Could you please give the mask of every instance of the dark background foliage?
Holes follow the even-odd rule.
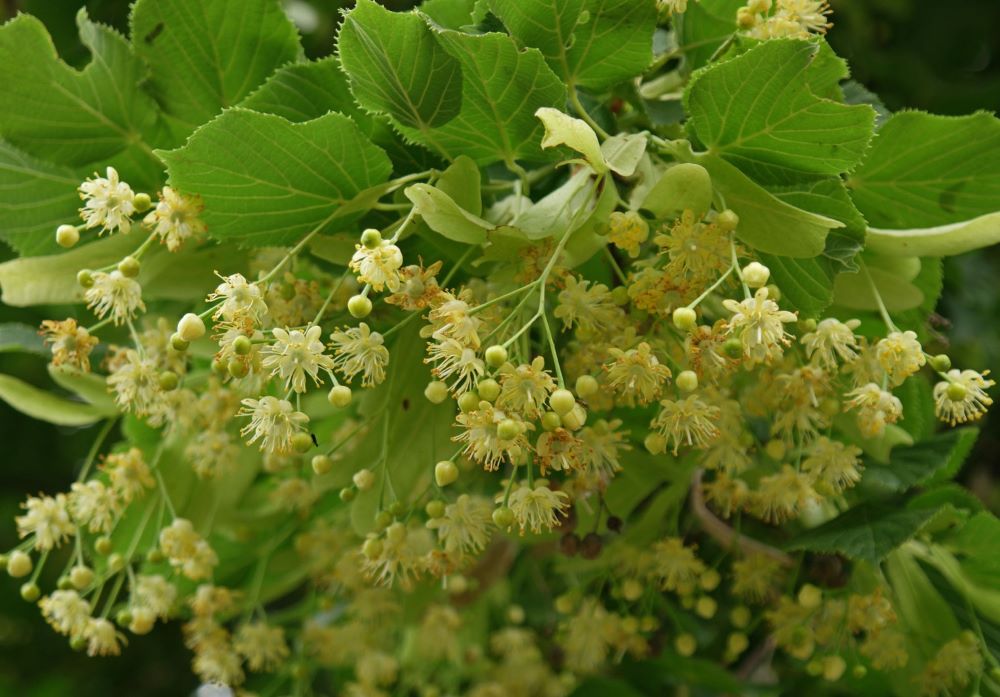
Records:
[[[837,52],[848,59],[855,78],[877,93],[890,109],[915,108],[943,114],[963,114],[979,109],[1000,110],[1000,3],[995,0],[835,0],[835,25],[828,38]],[[189,659],[176,626],[160,627],[149,637],[132,637],[125,656],[113,659],[90,659],[73,651],[43,623],[36,608],[18,598],[18,582],[0,575],[0,696],[31,697],[137,695],[148,697],[184,695],[197,686],[186,667]],[[96,429],[65,429],[34,421],[0,403],[0,550],[15,544],[13,518],[26,492],[65,490],[94,436]],[[957,365],[977,368],[1000,367],[1000,298],[995,281],[1000,274],[1000,252],[986,250],[946,260],[946,288],[935,319],[948,338],[928,350],[949,352]],[[49,28],[62,58],[78,66],[88,59],[78,40],[74,19],[81,0],[7,0],[0,2],[0,17],[4,20],[22,10],[38,16]],[[1000,462],[1000,420],[995,410],[983,424],[983,434],[961,477],[994,511],[1000,508],[994,463]],[[314,58],[330,53],[342,0],[289,0],[286,4],[301,29],[307,54]],[[0,373],[13,374],[36,385],[50,387],[43,356],[0,353]],[[92,18],[126,30],[129,0],[92,0],[86,4]],[[0,323],[13,321],[36,325],[44,318],[68,316],[69,309],[10,308],[0,305]],[[405,0],[386,0],[383,4],[395,10],[413,6]],[[0,262],[13,254],[0,244]],[[43,577],[44,584],[51,585],[56,579]]]

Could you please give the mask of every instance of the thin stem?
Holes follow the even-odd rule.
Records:
[[[295,245],[286,254],[271,270],[256,282],[261,284],[265,283],[275,276],[284,266],[304,248],[315,235],[333,219],[335,213],[334,212],[308,233]]]
[[[448,283],[452,280],[454,276],[477,248],[474,246],[470,246],[468,250],[462,255],[442,281],[442,287],[446,287]]]
[[[313,325],[318,324],[322,318],[326,310],[341,287],[344,281],[348,276],[350,272],[345,272],[331,290],[312,322]]]
[[[533,282],[506,293],[474,307],[470,309],[468,314],[474,314],[486,308],[516,295],[534,287],[535,283]]]
[[[573,84],[568,85],[568,93],[570,102],[574,109],[583,120],[598,134],[601,139],[608,139],[610,136],[590,115],[581,103],[578,93]]]
[[[548,320],[546,312],[542,311],[541,316],[543,326],[547,339],[556,372],[558,384],[560,388],[565,388],[565,382],[561,368],[552,332]]]
[[[132,254],[133,258],[139,259],[145,252],[152,243],[159,236],[155,233],[151,233],[147,238]]]
[[[87,476],[96,459],[102,445],[117,421],[118,416],[107,420],[99,432],[90,449],[85,459],[80,472],[77,478],[78,482],[83,481]]]
[[[709,295],[717,289],[728,277],[733,271],[733,267],[730,267],[717,281],[693,301],[686,306],[689,309],[694,309]]]
[[[866,278],[882,319],[891,333],[899,330],[892,320],[874,281],[863,259],[859,259],[859,263],[861,270]]]
[[[745,299],[751,298],[751,294],[748,286],[743,278],[742,272],[740,268],[736,250],[735,242],[732,238],[730,241],[731,250],[732,268],[736,273],[743,288]]]
[[[112,322],[112,317],[110,316],[102,320],[87,328],[88,333],[92,334],[98,330],[102,328]]]
[[[603,250],[612,267],[615,274],[622,285],[627,285],[627,278],[611,250],[609,246],[604,246]]]

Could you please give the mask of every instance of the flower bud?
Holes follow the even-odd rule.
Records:
[[[72,247],[78,243],[80,236],[78,229],[72,225],[65,224],[58,226],[56,232],[56,241],[59,246],[66,248]]]
[[[459,471],[455,463],[449,460],[439,462],[435,465],[434,474],[436,484],[440,487],[444,487],[449,485],[456,481],[459,475]]]
[[[333,462],[329,455],[321,454],[313,457],[311,461],[311,467],[316,475],[322,475],[328,473],[332,468]]]
[[[381,244],[382,240],[381,234],[379,230],[372,228],[368,228],[363,231],[360,239],[363,246],[369,249],[375,249]]]
[[[240,335],[233,340],[232,347],[233,351],[236,355],[243,356],[249,355],[252,349],[252,342],[248,336]]]
[[[576,380],[575,387],[576,392],[580,397],[585,399],[598,393],[600,389],[598,381],[592,375],[582,375]]]
[[[367,491],[375,484],[375,475],[368,469],[361,469],[353,475],[352,480],[357,489],[361,491]]]
[[[173,333],[170,338],[170,345],[173,350],[177,352],[184,352],[190,347],[190,342],[185,341],[178,333]]]
[[[78,565],[71,569],[69,577],[72,586],[78,590],[82,590],[91,584],[94,578],[94,573],[88,566]]]
[[[500,395],[500,387],[496,380],[490,378],[486,378],[479,381],[476,386],[476,390],[481,398],[481,399],[492,402]]]
[[[674,644],[676,652],[684,657],[689,657],[693,655],[697,648],[697,640],[691,633],[682,633],[676,637]]]
[[[432,519],[437,519],[444,516],[446,507],[445,503],[440,500],[436,499],[427,503],[425,507],[425,513]]]
[[[462,394],[457,400],[459,408],[463,413],[466,413],[477,410],[481,399],[477,392],[471,390]]]
[[[354,488],[350,487],[345,487],[340,490],[338,495],[341,501],[347,503],[353,501],[356,496],[356,492]]]
[[[246,362],[234,356],[227,364],[227,371],[232,377],[237,379],[245,377],[249,372],[249,364]]]
[[[498,528],[507,529],[511,527],[514,523],[515,518],[512,510],[506,506],[500,506],[493,511],[492,516],[493,522]]]
[[[78,284],[83,288],[91,288],[94,284],[93,272],[88,269],[82,269],[77,274],[76,279]]]
[[[554,391],[549,398],[549,402],[551,409],[561,417],[571,412],[576,405],[576,401],[572,393],[566,389],[562,388]]]
[[[770,270],[764,265],[754,261],[745,266],[741,272],[743,280],[750,288],[759,288],[766,285],[770,276]]]
[[[357,319],[361,319],[366,317],[372,312],[372,302],[366,295],[358,294],[351,297],[348,302],[347,307],[350,314]]]
[[[305,453],[309,451],[314,445],[311,434],[304,432],[298,432],[293,435],[291,441],[291,445],[296,452]]]
[[[949,356],[945,354],[939,354],[930,358],[929,362],[932,369],[938,372],[946,372],[951,368],[952,362]]]
[[[177,388],[179,384],[179,377],[174,371],[162,371],[158,377],[158,383],[161,390],[166,391],[171,391]]]
[[[31,573],[33,567],[33,563],[30,555],[23,551],[18,550],[11,553],[8,558],[6,568],[9,575],[14,578],[18,578],[26,576]]]
[[[500,440],[511,440],[519,436],[521,432],[520,424],[512,419],[505,419],[498,424],[497,429],[497,435]]]
[[[666,447],[666,439],[660,434],[656,432],[650,432],[644,440],[644,445],[648,452],[655,455],[663,453]]]
[[[577,431],[585,425],[587,417],[587,412],[580,404],[574,404],[573,408],[567,413],[560,416],[561,422],[563,427],[570,431]]]
[[[448,398],[449,392],[447,384],[441,381],[431,381],[426,387],[424,391],[424,396],[433,404],[439,404],[443,402]]]
[[[156,617],[154,613],[148,608],[136,608],[132,613],[131,621],[127,623],[129,631],[137,635],[144,635],[152,631]]]
[[[37,601],[41,594],[39,586],[33,582],[25,582],[20,588],[20,594],[23,599],[28,602],[33,602]]]
[[[140,261],[132,256],[126,256],[118,263],[117,268],[122,275],[131,278],[135,278],[139,274],[141,267]]]
[[[206,329],[204,322],[201,317],[193,313],[186,313],[179,321],[177,327],[177,334],[183,340],[189,343],[194,341],[205,335]]]
[[[718,213],[715,219],[715,222],[718,227],[725,232],[730,232],[736,229],[739,223],[739,217],[734,211],[727,209]]]
[[[142,213],[148,210],[152,207],[152,201],[150,195],[147,193],[141,192],[135,194],[133,198],[133,205],[137,213]]]
[[[675,382],[678,388],[683,392],[692,392],[698,388],[698,376],[694,371],[686,370],[678,374]]]
[[[492,368],[498,368],[506,362],[508,357],[508,352],[503,346],[497,345],[492,345],[486,349],[484,356],[486,364]]]
[[[695,310],[688,307],[679,307],[674,310],[672,314],[672,319],[674,324],[677,328],[685,331],[689,331],[693,329],[697,326],[697,314]]]
[[[347,407],[352,402],[352,392],[349,386],[343,385],[336,385],[328,392],[328,402],[333,406],[339,408]]]
[[[553,411],[547,411],[541,417],[541,426],[546,431],[553,431],[558,428],[561,428],[562,422],[558,414]]]

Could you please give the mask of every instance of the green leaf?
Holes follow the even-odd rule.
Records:
[[[546,107],[536,110],[535,115],[544,127],[544,137],[541,142],[541,147],[545,149],[564,146],[580,155],[583,159],[579,161],[588,165],[596,172],[600,174],[608,171],[608,165],[595,131],[585,121],[568,115],[560,110]]]
[[[901,492],[918,485],[945,481],[955,476],[974,445],[979,433],[977,428],[960,428],[945,432],[911,446],[897,447],[892,450],[888,464],[865,460],[864,483],[875,483],[889,490]]]
[[[75,221],[80,203],[76,188],[82,180],[72,169],[52,164],[33,157],[0,140],[0,238],[22,255],[32,255],[54,252],[60,249],[55,241],[55,231],[58,225]]]
[[[404,192],[426,224],[434,231],[454,241],[469,244],[480,244],[485,242],[488,231],[494,229],[494,225],[464,210],[447,194],[431,185],[419,183],[407,187]]]
[[[711,174],[713,186],[724,196],[727,206],[736,212],[741,220],[736,232],[740,239],[760,251],[791,257],[814,257],[823,252],[827,234],[832,229],[846,227],[842,222],[798,208],[781,200],[753,181],[734,166],[720,157],[711,155],[698,155],[695,160]]]
[[[512,220],[511,226],[522,232],[531,240],[538,240],[571,232],[570,227],[575,219],[578,226],[584,222],[578,216],[579,211],[590,205],[594,197],[594,189],[590,171],[586,168],[582,168],[563,184],[537,202],[525,209]]]
[[[594,90],[604,90],[639,75],[652,61],[652,40],[657,18],[655,3],[648,0],[489,0],[489,7],[516,39],[524,45],[538,48],[552,67],[570,87],[577,85]]]
[[[212,237],[255,245],[277,245],[293,243],[311,231],[323,227],[336,220],[342,224],[354,219],[378,199],[370,190],[387,180],[392,167],[384,152],[369,142],[350,118],[334,113],[297,125],[275,116],[234,107],[196,131],[183,148],[161,153],[168,166],[171,184],[182,190],[199,192],[205,203],[204,219]]]
[[[923,303],[925,298],[923,292],[909,280],[895,272],[874,266],[868,266],[868,273],[887,309],[891,312],[902,311],[918,307]],[[878,302],[864,273],[856,274],[841,274],[834,280],[834,302],[841,307],[853,310],[878,310]]]
[[[630,177],[634,175],[644,154],[648,142],[647,133],[635,133],[633,134],[617,134],[607,139],[601,145],[601,150],[608,167],[616,173],[624,177]]]
[[[62,366],[57,367],[49,363],[48,369],[49,375],[57,385],[75,394],[88,403],[101,410],[105,415],[110,416],[116,415],[119,411],[108,389],[106,380],[103,376]]]
[[[879,228],[903,229],[945,225],[970,220],[997,210],[1000,199],[1000,120],[985,112],[959,117],[939,116],[918,112],[902,112],[894,115],[880,130],[864,160],[847,181],[855,203],[872,225]]]
[[[477,216],[482,215],[482,202],[481,177],[479,169],[471,158],[460,154],[455,160],[438,178],[435,183],[436,188],[447,194],[464,210]]]
[[[39,389],[12,376],[0,374],[0,398],[16,410],[33,418],[53,424],[65,426],[84,426],[94,423],[107,415],[104,411],[92,405],[68,400]]]
[[[675,16],[674,21],[676,27],[678,48],[684,54],[684,69],[689,73],[707,64],[710,58],[715,52],[737,29],[736,18],[738,9],[746,4],[741,0],[699,0],[695,2],[690,2],[685,12]]]
[[[318,61],[291,64],[280,69],[238,105],[252,110],[276,115],[293,122],[303,122],[318,118],[332,111],[349,116],[362,126],[365,121],[370,120],[355,102],[350,90],[347,78],[341,69],[336,58],[332,56]]]
[[[1000,211],[961,222],[926,228],[900,229],[868,228],[867,248],[879,254],[898,256],[951,256],[1000,243]],[[996,205],[1000,206],[1000,200]]]
[[[780,39],[764,42],[729,60],[706,67],[693,76],[683,100],[690,117],[689,128],[709,150],[742,167],[762,164],[802,176],[833,175],[850,170],[861,158],[872,135],[874,112],[868,105],[847,105],[816,95],[811,87],[824,86],[841,78],[841,62],[817,59],[822,53],[816,42]]]
[[[435,35],[436,40],[461,68],[461,109],[455,117],[427,132],[405,127],[401,129],[408,136],[433,148],[450,158],[465,154],[481,165],[499,161],[512,162],[519,159],[538,160],[545,158],[539,146],[542,130],[534,114],[537,108],[559,106],[565,103],[565,88],[535,49],[520,51],[508,35],[495,33],[470,35],[454,31],[441,31]]]
[[[833,297],[833,275],[820,258],[795,258],[773,254],[759,253],[760,261],[767,266],[771,273],[771,278],[781,291],[781,306],[793,310],[798,310],[803,317],[817,317],[831,304]]]
[[[29,325],[16,322],[0,323],[0,353],[18,352],[48,355],[49,351],[37,329]]]
[[[342,66],[349,76],[354,94],[360,104],[371,111],[387,113],[400,123],[426,134],[427,129],[445,124],[458,114],[462,106],[462,76],[459,63],[438,44],[431,30],[420,16],[414,13],[395,13],[382,8],[371,0],[358,0],[357,6],[345,15],[338,39],[338,52]]]
[[[112,161],[121,168],[123,177],[134,185],[155,183],[162,168],[147,143],[162,142],[162,126],[155,101],[138,87],[146,75],[145,66],[131,51],[127,41],[112,29],[90,22],[84,8],[76,15],[81,40],[92,54],[92,61],[80,72],[61,62],[45,28],[40,21],[29,15],[21,15],[0,27],[0,84],[4,84],[4,99],[0,101],[0,136],[31,155],[74,167],[96,167]]]
[[[225,108],[237,104],[279,67],[298,58],[301,51],[296,30],[279,5],[271,0],[216,0],[201,2],[186,0],[139,0],[132,9],[131,29],[134,51],[150,66],[149,88],[168,115],[189,133]]]
[[[797,536],[786,548],[793,550],[805,550],[828,553],[839,553],[851,558],[877,563],[894,549],[914,536],[917,532],[937,512],[930,508],[909,509],[897,502],[867,502],[858,505],[830,521]]]
[[[420,11],[429,17],[436,23],[446,28],[458,30],[471,24],[478,24],[483,18],[487,9],[479,10],[480,0],[425,0],[417,7]]]

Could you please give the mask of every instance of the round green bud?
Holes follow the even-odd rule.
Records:
[[[945,354],[939,354],[930,358],[929,363],[933,370],[940,372],[946,372],[951,368],[952,362],[949,356]]]
[[[735,212],[730,209],[726,209],[720,212],[719,212],[715,219],[715,223],[722,230],[726,232],[730,232],[736,229],[739,223],[739,217]]]
[[[439,404],[445,401],[449,395],[449,390],[447,384],[441,381],[432,381],[425,387],[424,396],[433,404]]]
[[[587,418],[587,412],[580,404],[575,404],[573,408],[567,413],[560,416],[561,423],[563,427],[570,431],[577,431],[585,425]]]
[[[7,573],[14,578],[20,578],[29,575],[33,568],[33,561],[29,554],[23,551],[17,550],[9,555],[6,566]]]
[[[822,661],[818,658],[814,658],[807,663],[805,668],[807,673],[813,677],[817,677],[821,674],[823,670]]]
[[[406,511],[406,507],[404,503],[400,500],[396,500],[389,505],[388,510],[390,514],[396,518],[402,518]]]
[[[375,482],[375,476],[369,469],[365,468],[358,471],[353,475],[352,480],[356,488],[360,491],[366,491],[371,489]]]
[[[553,431],[558,428],[562,428],[562,422],[560,416],[553,411],[547,411],[542,415],[540,420],[542,427],[545,431]]]
[[[70,248],[74,246],[79,242],[80,236],[78,229],[72,225],[64,224],[59,226],[56,231],[56,241],[59,246],[66,248]]]
[[[138,608],[132,612],[132,618],[128,625],[129,631],[137,635],[143,635],[148,634],[152,630],[155,623],[156,616],[149,608]]]
[[[407,536],[407,530],[404,524],[400,522],[393,522],[386,530],[386,539],[392,543],[398,544],[404,541]]]
[[[499,396],[501,388],[497,381],[490,378],[481,379],[477,384],[476,389],[481,399],[492,402]]]
[[[831,655],[823,658],[823,665],[822,674],[824,679],[831,682],[839,681],[846,669],[846,661],[840,655]]]
[[[72,568],[69,575],[69,579],[76,590],[82,590],[91,584],[94,578],[94,573],[89,567],[82,565],[77,565]]]
[[[696,602],[694,607],[696,614],[705,619],[711,619],[715,615],[718,606],[716,601],[711,596],[701,596]]]
[[[498,424],[497,429],[497,435],[500,440],[511,440],[519,436],[521,432],[521,428],[518,422],[512,419],[505,419]]]
[[[684,657],[689,657],[693,655],[697,648],[697,640],[691,633],[682,633],[676,637],[674,644],[676,652]]]
[[[134,257],[130,256],[126,256],[117,264],[117,270],[124,276],[131,278],[135,278],[139,274],[141,266],[140,262]]]
[[[345,408],[352,402],[352,393],[351,388],[345,385],[336,385],[328,392],[328,402],[333,406],[339,408]]]
[[[20,594],[23,600],[33,603],[38,600],[41,594],[39,586],[33,582],[25,582],[20,588]]]
[[[192,313],[185,313],[178,322],[176,333],[185,341],[190,343],[200,338],[206,334],[206,327],[204,321],[199,315]]]
[[[373,228],[368,228],[362,232],[360,240],[363,246],[369,249],[375,249],[382,243],[382,237],[380,231]]]
[[[481,400],[479,395],[475,390],[471,390],[460,395],[457,401],[459,409],[464,413],[466,413],[477,410]]]
[[[8,554],[0,554],[0,571],[6,571],[9,558]]]
[[[697,325],[697,313],[693,308],[685,307],[679,307],[674,310],[672,314],[673,324],[679,329],[686,331],[693,330]]]
[[[442,518],[445,513],[446,505],[442,500],[435,499],[427,503],[425,507],[425,512],[429,518],[434,519]]]
[[[78,285],[84,288],[91,288],[94,284],[93,272],[88,269],[82,269],[77,274],[76,278]]]
[[[571,412],[576,405],[576,400],[572,393],[567,389],[561,388],[554,391],[549,398],[549,405],[553,411],[562,417]]]
[[[675,381],[678,388],[683,392],[692,392],[698,388],[698,376],[694,371],[686,370],[678,374]]]
[[[841,405],[840,401],[832,397],[827,398],[822,400],[820,404],[820,411],[829,418],[833,418],[839,414],[841,410]]]
[[[590,375],[582,375],[576,380],[575,387],[576,393],[582,398],[586,399],[597,394],[600,390],[600,386],[596,378]]]
[[[859,664],[852,667],[852,673],[853,677],[860,680],[867,676],[867,669],[865,665]],[[1000,676],[998,674],[995,678]]]
[[[644,446],[648,452],[654,455],[660,454],[664,452],[666,448],[666,440],[663,435],[656,432],[651,432],[644,438]]]
[[[341,501],[347,503],[353,501],[356,496],[356,490],[352,487],[345,487],[340,490],[338,495]]]
[[[487,348],[484,354],[486,364],[492,368],[498,368],[506,362],[508,357],[508,352],[502,345],[492,345]]]
[[[800,330],[803,332],[812,332],[816,330],[818,325],[817,321],[813,318],[805,318],[807,319],[802,319],[799,323]]]
[[[88,641],[82,636],[75,636],[70,639],[69,644],[72,650],[77,651],[81,651],[85,649],[88,645]]]
[[[185,341],[178,333],[173,333],[170,338],[170,345],[173,350],[177,352],[184,352],[190,347],[190,342]]]
[[[97,539],[94,544],[94,548],[96,553],[103,556],[110,554],[113,548],[112,540],[106,536],[102,536]]]
[[[721,575],[714,569],[708,569],[699,577],[699,586],[704,590],[710,592],[717,588],[721,581]]]
[[[779,462],[783,460],[787,452],[787,445],[781,438],[773,438],[768,441],[764,447],[764,451],[769,458]]]
[[[393,515],[387,510],[381,510],[375,515],[374,522],[375,528],[380,531],[389,527],[393,521]]]
[[[957,402],[962,401],[966,398],[968,391],[964,384],[957,382],[950,382],[947,387],[946,391],[946,395],[949,400]]]
[[[742,629],[748,627],[751,621],[752,617],[750,609],[745,606],[741,605],[735,607],[730,611],[729,620],[734,627]]]
[[[384,548],[384,543],[378,538],[373,537],[366,539],[362,546],[362,554],[368,559],[373,559],[380,556]]]
[[[747,635],[741,632],[735,632],[728,635],[727,640],[727,652],[733,655],[738,656],[744,652],[749,646],[749,641]]]
[[[311,434],[306,432],[297,432],[292,436],[291,445],[296,452],[305,453],[309,451],[314,445]]]
[[[171,391],[177,388],[179,384],[179,377],[174,371],[162,371],[158,377],[158,383],[161,390],[166,391]]]
[[[69,577],[65,576],[61,576],[57,581],[57,588],[60,590],[69,590],[73,588],[73,585]]]
[[[801,606],[808,609],[813,609],[817,608],[821,605],[823,598],[822,590],[812,584],[806,583],[801,587],[797,596],[798,601]]]
[[[779,287],[773,284],[770,284],[765,286],[767,290],[767,298],[775,302],[780,302],[782,295]]]
[[[222,378],[228,375],[228,363],[217,358],[213,358],[211,365],[211,368],[214,373],[221,378]]]
[[[124,569],[126,565],[126,558],[121,553],[113,553],[108,558],[108,569],[116,573]]]
[[[766,285],[770,277],[770,272],[769,268],[759,262],[753,261],[745,266],[741,272],[743,280],[750,288],[759,288]]]
[[[626,286],[616,286],[611,292],[611,298],[613,303],[618,306],[624,306],[628,304],[630,300]]]
[[[150,209],[152,205],[152,200],[149,194],[142,192],[136,193],[133,199],[133,205],[137,213],[142,213]]]
[[[622,597],[629,602],[634,602],[638,600],[643,596],[645,589],[642,583],[635,579],[628,579],[624,581],[621,589]]]
[[[232,357],[227,364],[227,372],[234,378],[244,378],[249,372],[249,363],[236,357]]]
[[[316,475],[323,475],[331,471],[333,463],[332,459],[327,455],[322,454],[314,456],[311,460],[311,465],[312,469]]]
[[[513,511],[508,506],[500,506],[493,511],[492,518],[495,525],[499,528],[504,529],[508,529],[514,524],[515,518]]]
[[[123,608],[116,613],[115,620],[118,625],[122,627],[126,627],[133,621],[133,613],[127,608]]]
[[[440,487],[448,486],[457,480],[459,475],[459,471],[455,463],[449,460],[439,462],[435,465],[434,474],[436,484]]]
[[[348,302],[347,307],[350,314],[357,319],[361,319],[366,317],[372,312],[372,302],[366,295],[358,294],[351,297]]]
[[[158,548],[154,548],[149,551],[146,556],[147,561],[152,564],[158,564],[163,562],[166,558],[162,551]]]
[[[233,351],[236,355],[243,356],[250,354],[253,345],[251,339],[243,334],[234,339],[232,345]]]
[[[744,348],[741,339],[734,337],[729,337],[723,344],[723,352],[729,357],[735,359],[742,357],[744,352]]]

